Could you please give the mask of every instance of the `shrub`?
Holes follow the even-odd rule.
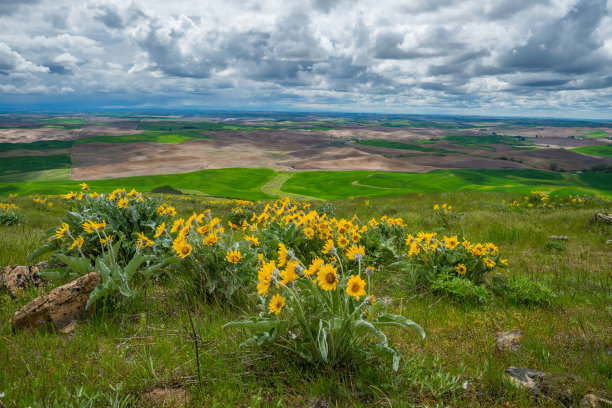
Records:
[[[5,203],[0,203],[0,226],[19,225],[21,221],[22,217],[19,211],[19,207],[13,204]]]
[[[495,268],[507,268],[507,261],[501,258],[498,248],[492,243],[477,243],[473,244],[462,237],[453,236],[449,237],[445,236],[440,241],[437,237],[437,233],[427,233],[421,232],[415,236],[409,235],[405,238],[405,243],[408,248],[408,262],[412,265],[418,276],[418,280],[429,287],[441,275],[455,276],[462,279],[466,279],[478,285],[484,284],[488,275]]]
[[[493,287],[497,294],[506,298],[516,305],[535,306],[553,306],[557,296],[550,288],[539,282],[531,281],[524,277],[518,276],[514,276],[505,280],[497,277],[493,279]]]
[[[104,248],[108,242],[116,242],[122,239],[122,245],[118,247],[116,255],[118,263],[125,265],[131,260],[143,242],[151,242],[150,246],[153,252],[159,253],[161,246],[153,242],[151,238],[159,236],[157,231],[168,221],[170,216],[176,215],[175,208],[161,203],[161,199],[152,200],[133,190],[128,193],[123,189],[117,189],[109,195],[83,192],[76,194],[72,192],[61,196],[71,204],[73,208],[67,212],[64,218],[60,220],[60,226],[49,230],[47,234],[47,243],[29,255],[28,261],[48,252],[60,253],[66,255],[79,253],[93,260],[104,252]]]
[[[175,268],[182,277],[188,290],[194,291],[200,297],[222,298],[226,301],[231,301],[242,288],[250,284],[254,285],[255,277],[253,270],[257,261],[255,244],[234,239],[234,231],[226,233],[218,218],[212,218],[209,209],[199,214],[194,214],[186,220],[181,218],[174,221],[172,228],[164,233],[163,243],[173,254],[177,259]]]
[[[289,351],[308,363],[324,366],[354,365],[372,355],[391,357],[393,369],[398,370],[401,354],[389,344],[387,338],[380,328],[386,326],[415,329],[424,337],[424,329],[405,317],[388,313],[386,303],[377,300],[371,294],[369,274],[366,278],[368,282],[362,278],[361,261],[362,255],[354,256],[352,265],[343,266],[335,250],[324,253],[307,266],[281,248],[276,260],[263,261],[258,272],[258,292],[260,296],[262,315],[228,323],[224,327],[240,327],[255,331],[254,335],[242,343],[241,347],[266,345],[270,343]]]
[[[486,303],[491,294],[485,285],[478,285],[467,279],[463,279],[459,277],[445,274],[443,274],[436,277],[430,287],[435,291],[442,292],[459,301],[482,303]]]
[[[179,195],[183,195],[183,192],[170,186],[171,185],[165,185],[153,188],[150,192],[154,194],[168,194]]]
[[[543,247],[543,249],[547,251],[551,251],[556,250],[554,251],[562,252],[566,250],[567,249],[565,244],[561,242],[558,241],[548,240]]]

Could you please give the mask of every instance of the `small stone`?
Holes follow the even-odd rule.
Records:
[[[40,269],[36,266],[12,266],[8,265],[0,273],[0,287],[5,287],[11,297],[15,298],[23,294],[27,286],[40,287],[46,282],[39,274]]]
[[[100,274],[96,272],[92,272],[67,284],[54,289],[47,293],[35,299],[16,312],[10,322],[13,329],[29,328],[33,328],[52,323],[58,331],[68,326],[72,323],[85,312],[85,307],[90,294],[100,281]]]
[[[177,388],[157,388],[148,393],[147,393],[142,396],[143,402],[147,403],[149,406],[157,408],[166,407],[184,407],[190,404],[191,400],[191,396],[188,390]]]
[[[547,374],[543,372],[522,367],[511,367],[505,370],[505,376],[510,382],[518,387],[526,388],[539,394],[539,385]]]
[[[580,407],[587,408],[607,408],[612,407],[612,401],[607,400],[590,393],[585,395],[581,401]]]
[[[567,241],[571,238],[568,236],[561,236],[553,235],[548,238],[551,240],[558,240]]]
[[[596,213],[593,218],[593,222],[602,222],[608,224],[612,224],[612,214],[608,213]]]
[[[513,331],[506,332],[499,335],[496,341],[496,348],[500,351],[515,351],[519,350],[521,346],[520,342],[523,336],[523,332],[520,330],[511,330]]]
[[[76,321],[72,321],[74,322],[69,323],[65,326],[59,330],[60,335],[61,334],[66,334],[64,335],[70,334],[75,331],[76,323]]]

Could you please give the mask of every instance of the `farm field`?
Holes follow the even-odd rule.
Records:
[[[31,299],[66,281],[51,278],[50,287],[29,290],[16,299],[0,291],[0,350],[2,402],[9,406],[80,406],[90,401],[117,406],[161,406],[152,396],[169,389],[180,407],[186,395],[191,402],[184,406],[509,406],[575,406],[588,391],[609,399],[612,388],[610,286],[612,257],[607,241],[612,239],[611,225],[591,222],[594,212],[611,212],[612,202],[583,196],[584,202],[535,194],[525,203],[523,194],[467,191],[349,199],[313,203],[311,208],[340,220],[355,217],[353,223],[369,225],[369,220],[401,219],[400,237],[391,259],[384,260],[365,240],[367,262],[376,262],[377,269],[368,282],[380,303],[388,299],[390,311],[419,323],[427,335],[424,340],[415,332],[385,327],[385,335],[403,356],[396,372],[385,357],[333,368],[307,364],[273,343],[265,347],[238,347],[249,335],[249,331],[224,327],[228,322],[259,313],[259,304],[250,279],[244,288],[245,296],[226,301],[221,295],[210,297],[193,293],[193,279],[179,268],[168,267],[156,278],[134,280],[134,297],[116,298],[118,303],[97,303],[90,317],[80,321],[71,334],[61,334],[52,329],[12,330],[8,319]],[[537,298],[543,294],[524,286],[515,300],[491,293],[484,301],[471,300],[452,293],[419,286],[414,274],[397,262],[408,259],[404,237],[423,231],[437,231],[438,237],[460,235],[474,242],[494,242],[509,268],[493,270],[484,284],[493,292],[493,278],[522,279],[546,286],[555,298]],[[22,218],[19,226],[0,226],[1,265],[24,265],[29,254],[44,243],[45,230],[54,231],[77,203],[57,196],[42,197],[54,206],[41,206],[25,195],[0,200],[17,205]],[[180,218],[209,209],[227,227],[228,219],[237,222],[235,208],[259,213],[269,201],[247,203],[202,197],[163,195],[164,202],[175,207]],[[508,382],[503,371],[512,366],[537,369],[563,379],[560,396],[556,391],[536,397]],[[495,343],[499,333],[520,329],[524,336],[517,351],[497,351]],[[223,233],[221,239],[239,243],[244,257],[249,252],[240,230]],[[265,228],[259,227],[261,246],[251,249],[265,253],[267,259],[276,259],[276,250],[264,249]],[[285,241],[287,246],[303,256],[303,240]],[[197,364],[190,320],[199,339]],[[444,204],[453,208],[446,214],[433,207]],[[356,263],[344,258],[345,268],[357,268]],[[569,241],[554,241],[551,236],[569,236]],[[256,280],[257,265],[253,264],[252,274]],[[32,261],[48,259],[49,253]]]

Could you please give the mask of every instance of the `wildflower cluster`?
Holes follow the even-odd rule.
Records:
[[[373,355],[392,357],[394,370],[398,369],[401,356],[397,350],[390,345],[380,327],[389,325],[417,330],[424,338],[424,333],[421,327],[402,316],[388,314],[386,304],[371,293],[370,279],[371,267],[363,271],[359,260],[364,256],[363,247],[352,246],[350,250],[357,264],[344,265],[340,258],[333,256],[333,249],[328,247],[308,264],[303,264],[284,243],[280,243],[273,259],[267,260],[261,256],[258,272],[257,293],[260,297],[263,315],[229,323],[225,327],[241,327],[256,330],[254,336],[243,342],[241,346],[256,346],[275,341],[308,362],[332,367],[346,362],[355,363],[355,359]]]
[[[35,207],[36,208],[40,210],[46,211],[53,207],[53,202],[49,200],[48,199],[47,197],[40,195],[31,195],[32,200]]]
[[[419,232],[416,236],[407,235],[405,242],[407,249],[407,256],[413,265],[417,265],[426,281],[431,282],[439,274],[453,275],[468,279],[475,283],[480,284],[484,282],[487,275],[495,268],[507,269],[507,260],[501,258],[498,247],[491,243],[472,243],[464,238],[460,238],[456,236],[445,236],[441,239],[434,233]]]
[[[21,217],[19,213],[19,207],[14,204],[8,203],[0,203],[0,225],[6,226],[11,225],[16,225],[20,223]]]
[[[444,214],[448,214],[452,211],[453,207],[445,203],[440,206],[441,205],[436,204],[433,206],[433,210],[437,212],[443,212]]]

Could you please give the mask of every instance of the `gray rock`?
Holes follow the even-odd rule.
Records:
[[[551,240],[558,240],[567,241],[571,238],[568,236],[561,236],[553,235],[548,238]]]
[[[518,387],[526,388],[539,394],[540,389],[539,388],[541,383],[547,374],[543,372],[522,367],[511,367],[505,370],[505,376],[510,382]]]
[[[596,213],[593,218],[592,221],[596,223],[601,222],[601,223],[612,224],[612,214],[608,213]]]
[[[71,324],[85,313],[85,307],[90,294],[100,281],[100,274],[96,272],[92,272],[79,278],[74,281],[60,287],[56,288],[45,294],[35,299],[16,312],[10,322],[13,329],[29,328],[33,328],[52,323],[59,332]]]
[[[587,408],[605,408],[612,407],[612,401],[607,400],[599,397],[594,394],[586,394],[583,398],[580,403],[580,407]]]
[[[520,342],[523,336],[523,332],[520,330],[511,330],[513,331],[506,332],[499,335],[496,341],[496,348],[500,351],[515,351],[519,350],[521,346]]]

